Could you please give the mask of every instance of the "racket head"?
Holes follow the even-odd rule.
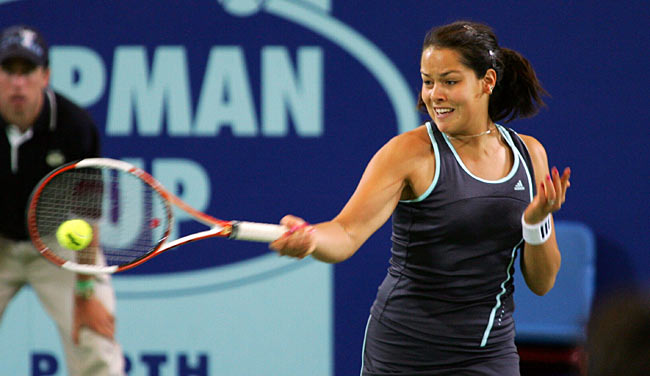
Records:
[[[58,266],[81,274],[102,274],[119,272],[133,267],[151,258],[169,237],[173,216],[168,194],[153,177],[141,169],[126,162],[105,158],[91,158],[61,166],[43,178],[33,191],[27,211],[28,231],[34,245],[43,256]],[[89,246],[79,251],[67,249],[58,242],[56,232],[61,224],[72,219],[82,219],[93,227],[93,239]]]

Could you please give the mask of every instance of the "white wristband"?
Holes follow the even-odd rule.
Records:
[[[542,244],[547,241],[550,236],[552,231],[551,220],[551,213],[545,219],[540,222],[536,224],[531,225],[526,223],[522,213],[522,230],[523,238],[526,243],[533,245],[538,245]]]

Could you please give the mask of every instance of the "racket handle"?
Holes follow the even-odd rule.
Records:
[[[240,221],[235,221],[232,225],[232,231],[229,238],[240,240],[263,242],[269,243],[274,241],[283,235],[288,229],[281,225],[271,224]]]

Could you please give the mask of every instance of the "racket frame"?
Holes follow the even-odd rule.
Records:
[[[223,237],[240,240],[263,242],[271,242],[283,235],[287,230],[284,226],[272,224],[238,221],[228,221],[215,218],[192,207],[170,192],[151,175],[142,169],[123,161],[107,158],[88,158],[59,167],[44,177],[34,189],[30,198],[27,214],[28,231],[34,245],[43,256],[59,267],[81,274],[94,275],[116,273],[133,268],[166,251],[184,244],[198,240],[214,237]],[[163,235],[153,249],[141,257],[127,264],[103,266],[99,265],[81,264],[66,260],[54,253],[42,240],[38,231],[36,216],[36,208],[41,194],[45,186],[56,176],[70,170],[80,168],[103,168],[101,167],[120,170],[128,173],[140,179],[159,194],[163,199],[168,224]],[[188,235],[167,243],[173,223],[173,216],[172,205],[176,206],[189,214],[199,222],[207,226],[209,230]]]

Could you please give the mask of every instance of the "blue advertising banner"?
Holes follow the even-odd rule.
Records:
[[[315,224],[334,217],[352,194],[368,161],[391,137],[419,126],[426,117],[415,110],[420,84],[419,61],[423,36],[431,27],[461,19],[485,22],[494,28],[501,44],[527,56],[550,95],[538,117],[507,124],[520,133],[534,135],[546,148],[550,166],[571,166],[574,175],[566,204],[554,217],[582,222],[594,230],[597,240],[596,294],[621,285],[646,285],[650,279],[648,203],[648,110],[647,99],[648,36],[638,29],[648,21],[648,8],[643,2],[626,2],[626,6],[607,2],[490,2],[294,0],[114,1],[0,1],[0,27],[23,23],[39,28],[50,43],[51,86],[87,109],[100,127],[103,155],[140,165],[191,206],[219,218],[277,223],[285,214],[296,214]],[[385,224],[349,261],[333,266],[311,260],[295,261],[277,257],[263,244],[210,239],[183,246],[113,278],[117,295],[118,340],[125,350],[132,375],[350,375],[359,373],[364,329],[377,288],[385,274],[390,254],[390,223]],[[25,288],[9,306],[0,323],[0,374],[64,375],[65,366],[56,331],[30,290]],[[204,230],[180,211],[172,237]]]

